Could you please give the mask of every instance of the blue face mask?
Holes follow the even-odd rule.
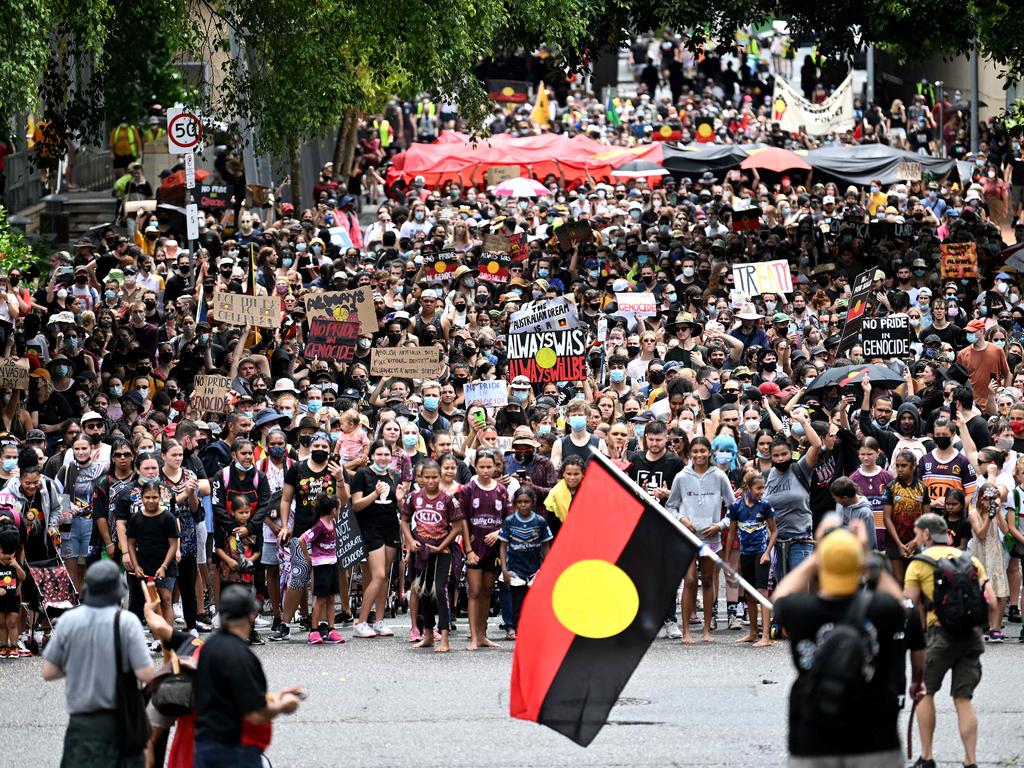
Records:
[[[439,405],[439,398],[435,396],[429,396],[424,398],[423,405],[425,409],[432,412],[437,410]]]
[[[268,448],[268,453],[272,458],[279,459],[284,457],[286,453],[286,446],[279,446],[275,445]]]
[[[610,380],[614,383],[622,383],[625,379],[625,371],[621,369],[615,369],[610,371],[609,376]]]
[[[794,435],[800,436],[804,435],[805,431],[803,425],[799,423],[793,423],[791,429]]]
[[[540,424],[537,429],[537,434],[543,436],[551,433],[551,429],[550,425],[546,424]]]
[[[372,469],[379,474],[382,474],[386,472],[388,468],[380,465],[375,461],[371,465]]]
[[[715,464],[730,464],[733,458],[733,454],[729,451],[715,451]]]
[[[417,435],[410,434],[408,435],[404,435],[402,439],[403,445],[408,448],[415,447],[418,443],[419,439]]]
[[[569,417],[570,428],[574,431],[579,432],[585,430],[587,421],[585,416],[577,415]]]
[[[296,251],[301,253],[306,251],[308,246],[305,242],[300,242],[295,245]]]
[[[520,403],[525,403],[528,398],[528,391],[515,391],[515,389],[512,393],[512,399]]]
[[[294,260],[290,258],[283,258],[282,261],[283,266],[287,268],[291,267],[294,262]]]
[[[592,279],[597,280],[600,276],[600,271],[595,269],[588,271],[588,276]]]
[[[710,385],[710,393],[714,394],[719,392],[721,388],[721,381],[717,381]]]
[[[121,397],[123,394],[123,385],[115,385],[110,388],[110,395],[117,397]]]
[[[337,443],[341,439],[342,433],[340,432],[333,432],[329,435],[331,436],[332,443]]]
[[[969,344],[973,344],[977,342],[978,338],[977,334],[973,333],[966,333],[966,339]]]
[[[18,462],[17,458],[8,458],[3,460],[2,464],[4,472],[11,472],[17,468]]]
[[[322,401],[311,401],[307,403],[307,408],[308,412],[314,414],[318,412],[322,406]]]
[[[252,468],[248,468],[244,466],[240,463],[235,461],[234,465],[237,470],[244,473],[249,471]]]
[[[251,420],[255,417],[253,411],[245,411],[241,414]]]
[[[634,433],[637,438],[643,438],[645,431],[645,424],[634,424]]]
[[[549,270],[546,268],[538,268],[537,273],[538,277],[542,278],[546,278],[549,274]]]

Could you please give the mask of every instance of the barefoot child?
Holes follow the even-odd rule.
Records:
[[[313,570],[313,590],[314,602],[308,639],[308,644],[343,644],[346,640],[335,628],[334,600],[339,591],[339,579],[337,565],[337,543],[335,525],[340,509],[340,503],[336,497],[323,494],[316,499],[315,506],[317,522],[300,537],[298,544],[306,561],[311,563]]]
[[[506,516],[499,533],[501,567],[504,581],[510,588],[512,604],[512,622],[510,639],[514,639],[522,605],[528,588],[547,554],[553,536],[545,519],[535,513],[536,494],[531,487],[523,486],[516,491],[513,500],[514,515]]]
[[[4,537],[0,542],[0,658],[14,658],[19,656],[18,644],[19,636],[18,632],[20,604],[19,585],[25,581],[25,572],[17,561],[19,545],[18,531],[12,527],[13,535]]]
[[[401,527],[410,558],[410,581],[414,594],[419,595],[418,606],[423,625],[422,639],[413,647],[422,648],[434,646],[435,613],[440,634],[440,642],[434,650],[439,653],[449,652],[450,613],[447,587],[451,570],[451,545],[457,535],[466,535],[463,514],[450,495],[440,490],[441,472],[438,462],[428,459],[420,463],[418,470],[420,488],[409,495],[402,510]]]
[[[729,506],[727,516],[730,522],[726,551],[730,550],[737,536],[740,544],[740,575],[767,598],[770,563],[770,554],[776,542],[777,534],[774,511],[769,503],[764,501],[765,479],[759,472],[751,471],[744,476],[742,496]],[[762,633],[759,640],[757,621],[758,601],[750,594],[746,598],[750,623],[749,633],[735,642],[740,643],[752,642],[755,647],[764,647],[772,644],[768,634],[770,623],[769,609],[761,606],[761,625]]]

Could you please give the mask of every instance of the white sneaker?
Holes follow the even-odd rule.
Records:
[[[368,623],[362,622],[364,623],[357,623],[353,628],[352,633],[354,638],[374,638],[378,635]]]
[[[372,627],[373,631],[379,636],[386,637],[390,637],[394,636],[394,633],[383,620],[375,623]]]
[[[211,627],[214,629],[219,629],[221,624],[220,620],[219,613],[215,613],[213,617],[211,623]]]
[[[254,622],[254,626],[257,628],[267,628],[272,626],[272,622],[260,616],[258,614]]]
[[[183,619],[183,610],[181,602],[177,602],[172,605],[173,613],[175,619]]]
[[[682,633],[676,621],[667,620],[664,623],[665,636],[669,639],[674,640],[678,640],[682,638]]]

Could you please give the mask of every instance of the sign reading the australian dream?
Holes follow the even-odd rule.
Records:
[[[573,330],[510,334],[508,340],[509,378],[524,374],[531,382],[541,383],[585,380],[587,373],[585,332],[582,328]]]

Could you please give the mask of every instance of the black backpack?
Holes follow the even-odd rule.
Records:
[[[854,597],[844,614],[835,625],[825,640],[817,649],[812,666],[808,673],[809,685],[806,696],[804,718],[812,725],[836,722],[859,711],[861,700],[866,684],[871,677],[872,641],[864,626],[866,615],[872,601],[873,593],[859,592]]]
[[[970,555],[965,552],[954,558],[933,558],[923,555],[916,555],[911,559],[925,562],[933,567],[934,590],[931,605],[941,626],[949,632],[964,633],[988,623],[988,608],[979,579],[979,572]]]

